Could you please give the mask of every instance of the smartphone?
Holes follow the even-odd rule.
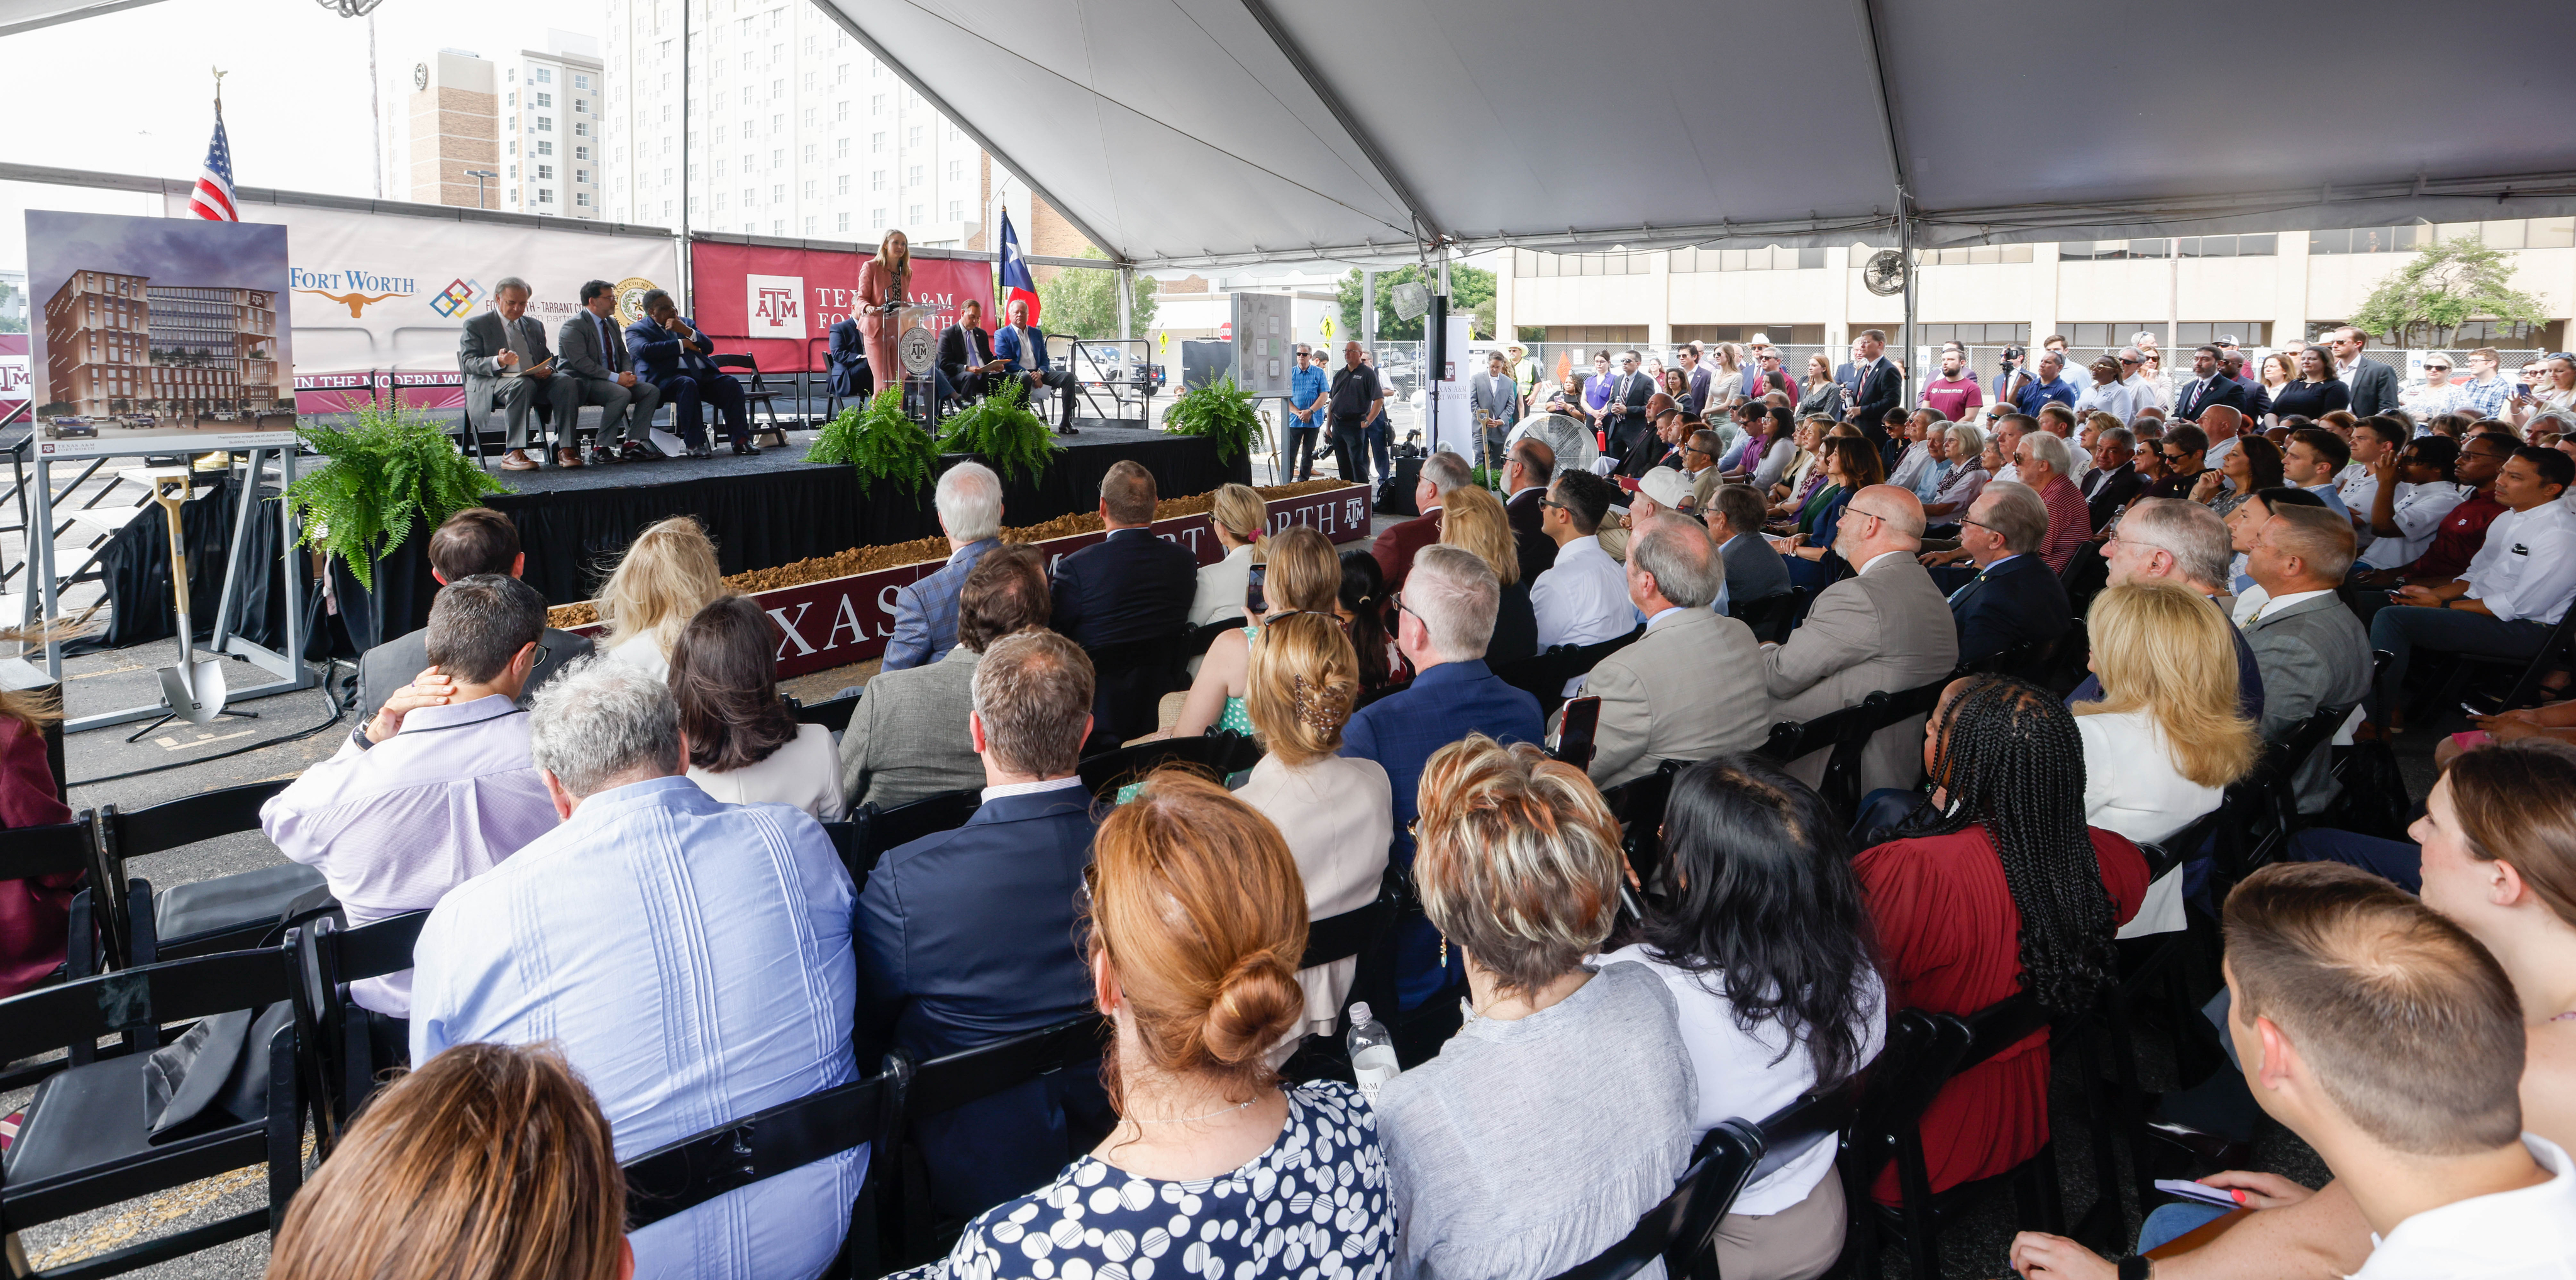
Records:
[[[1556,758],[1579,768],[1587,768],[1592,758],[1600,713],[1601,699],[1596,696],[1572,698],[1564,705],[1557,746],[1553,753]]]
[[[1266,563],[1258,563],[1251,566],[1247,580],[1246,605],[1250,617],[1259,618],[1268,612],[1265,593]]]

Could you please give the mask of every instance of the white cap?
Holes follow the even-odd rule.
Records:
[[[1647,471],[1639,482],[1639,490],[1667,510],[1677,510],[1692,491],[1692,484],[1677,470],[1671,467],[1659,466]]]
[[[1354,1026],[1370,1021],[1372,1014],[1370,1005],[1365,1001],[1354,1001],[1349,1007],[1350,1022]]]

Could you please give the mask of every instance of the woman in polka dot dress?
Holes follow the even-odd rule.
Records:
[[[1275,826],[1211,781],[1174,770],[1158,774],[1100,826],[1089,876],[1092,965],[1098,1002],[1117,1030],[1103,1074],[1122,1121],[1108,1139],[1035,1194],[990,1209],[969,1224],[950,1256],[899,1280],[1377,1280],[1390,1274],[1396,1225],[1373,1112],[1348,1085],[1327,1081],[1282,1088],[1263,1054],[1303,1017],[1304,997],[1294,977],[1306,942],[1305,894],[1294,862]]]

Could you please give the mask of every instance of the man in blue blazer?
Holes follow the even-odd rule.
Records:
[[[1497,576],[1479,557],[1458,546],[1433,544],[1418,551],[1401,597],[1396,643],[1418,672],[1410,686],[1356,711],[1345,726],[1342,756],[1373,760],[1385,769],[1394,795],[1391,866],[1408,869],[1415,849],[1408,829],[1418,816],[1418,786],[1426,763],[1437,750],[1479,732],[1505,743],[1542,743],[1545,730],[1537,698],[1496,678],[1483,660],[1498,612],[1501,588]],[[1418,1008],[1452,986],[1464,991],[1464,964],[1453,957],[1443,962],[1438,933],[1418,915],[1399,923],[1397,966],[1400,1008]]]
[[[871,370],[866,359],[863,340],[854,317],[846,316],[832,325],[827,360],[831,394],[847,399],[865,399],[872,396],[875,387]]]
[[[1088,650],[1178,636],[1186,627],[1189,607],[1196,593],[1196,559],[1189,551],[1151,532],[1157,493],[1154,475],[1138,462],[1123,460],[1111,466],[1101,483],[1099,512],[1108,531],[1103,541],[1064,557],[1054,565],[1051,626]],[[1101,675],[1094,707],[1105,746],[1154,731],[1155,704],[1174,674],[1150,664],[1124,664]]]
[[[1048,1026],[1093,1010],[1093,977],[1076,940],[1078,905],[1096,823],[1076,769],[1093,693],[1091,663],[1071,640],[1033,627],[990,643],[977,666],[967,731],[985,767],[983,804],[965,825],[887,851],[865,879],[852,929],[858,960],[858,1006],[853,1033],[859,1060],[871,1071],[889,1050],[901,1049],[916,1063]],[[1094,1064],[1082,1064],[948,1112],[912,1121],[925,1155],[933,1210],[943,1216],[966,1217],[1044,1184],[1115,1125]]]
[[[660,390],[662,402],[674,406],[674,420],[692,457],[711,457],[702,405],[713,405],[730,426],[733,452],[739,455],[757,454],[760,449],[752,444],[742,384],[706,359],[714,352],[713,343],[677,312],[676,304],[666,290],[649,290],[640,301],[644,315],[625,330],[634,373]]]
[[[1963,665],[1991,658],[2024,643],[2055,640],[2069,629],[2072,611],[2060,579],[2037,554],[2047,539],[2048,511],[2035,491],[2017,482],[1991,482],[1972,505],[1961,529],[1960,544],[1979,571],[1975,578],[1949,595],[1949,605],[1959,633],[1959,660]]]
[[[1059,434],[1077,434],[1073,424],[1076,397],[1073,391],[1076,380],[1072,373],[1051,368],[1044,331],[1030,322],[1026,299],[1015,299],[1008,304],[1008,323],[994,338],[993,355],[1005,363],[1007,372],[1022,378],[1028,403],[1034,405],[1040,392],[1049,387],[1061,390],[1062,412]]]

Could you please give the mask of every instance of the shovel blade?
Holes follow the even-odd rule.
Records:
[[[205,724],[220,715],[226,703],[227,689],[222,660],[200,660],[185,665],[160,668],[157,672],[162,688],[165,706],[177,717],[195,724]]]

